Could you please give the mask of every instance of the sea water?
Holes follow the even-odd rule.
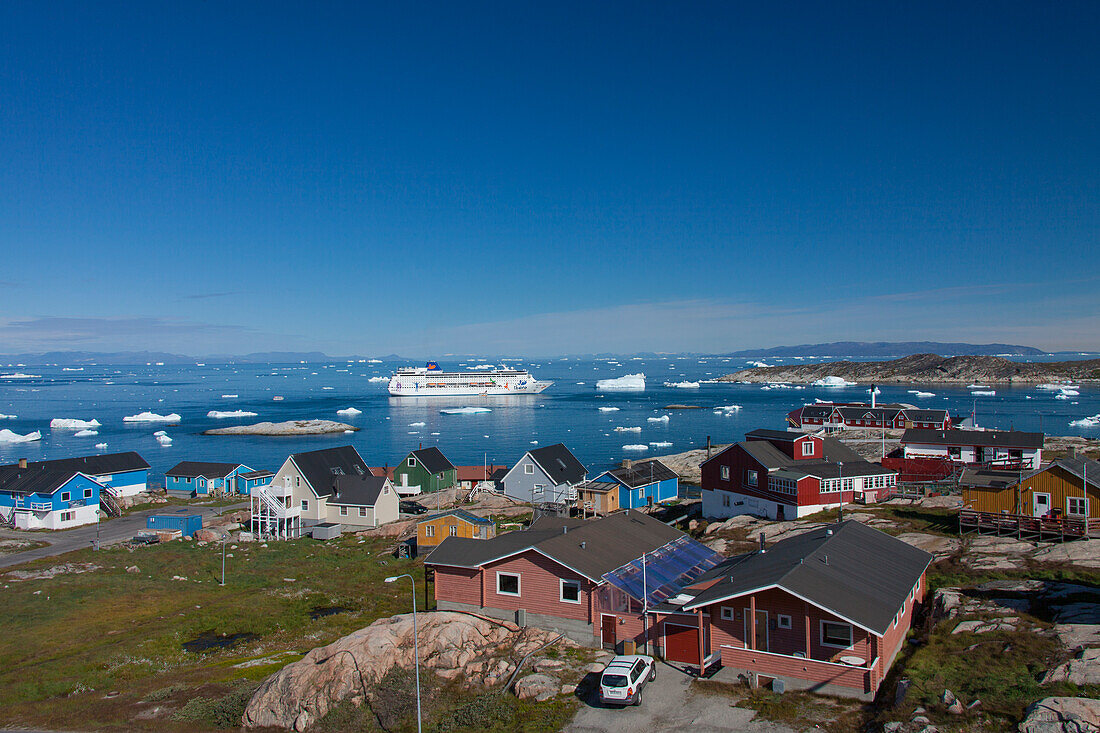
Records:
[[[717,358],[627,358],[612,360],[551,359],[507,362],[555,383],[540,395],[451,398],[389,397],[384,379],[401,363],[232,364],[112,366],[85,365],[80,372],[45,366],[0,368],[0,375],[19,372],[33,377],[0,381],[0,413],[17,417],[0,420],[0,428],[23,434],[41,430],[42,441],[0,446],[0,463],[136,450],[151,463],[155,477],[181,460],[243,463],[276,471],[290,453],[351,444],[371,466],[392,465],[418,446],[437,446],[457,465],[512,464],[531,448],[564,442],[594,474],[625,459],[680,452],[705,445],[708,437],[715,443],[732,443],[754,428],[783,429],[787,412],[813,400],[858,401],[869,400],[868,385],[765,389],[766,385],[705,382],[749,366],[749,360]],[[996,396],[974,396],[965,385],[909,385],[880,385],[879,403],[903,402],[929,408],[946,408],[958,419],[975,412],[980,426],[1100,438],[1099,427],[1071,427],[1072,420],[1100,414],[1100,388],[1085,383],[1071,399],[1055,399],[1056,392],[1029,386],[994,385]],[[360,431],[320,436],[203,436],[202,431],[216,427],[295,419],[326,419],[352,424]],[[644,372],[646,391],[597,391],[596,381]],[[99,420],[96,436],[77,437],[74,430],[51,430],[51,419]],[[124,422],[123,418],[145,412],[181,415],[176,424]],[[256,417],[214,418],[208,412],[255,412]],[[462,370],[484,361],[441,362],[447,370]],[[698,389],[665,387],[664,382],[704,381]],[[440,411],[472,406],[489,410],[447,414]],[[163,430],[172,441],[164,446],[153,434]],[[775,364],[804,364],[811,360],[767,360]],[[919,388],[936,396],[922,398],[908,392]],[[337,415],[345,407],[361,411],[358,415]],[[669,409],[674,403],[698,409]],[[639,431],[615,431],[619,428],[640,427]]]

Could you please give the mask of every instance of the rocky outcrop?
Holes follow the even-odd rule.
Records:
[[[341,433],[360,430],[359,428],[348,424],[326,420],[313,419],[309,420],[296,420],[277,423],[267,422],[262,422],[254,424],[204,430],[202,435],[251,435],[268,436],[311,435]]]
[[[1088,698],[1062,697],[1049,697],[1036,702],[1029,706],[1025,717],[1018,727],[1019,733],[1095,733],[1100,730],[1100,700]]]
[[[1082,649],[1075,658],[1048,671],[1042,678],[1042,683],[1046,684],[1052,682],[1067,681],[1077,685],[1100,685],[1100,649]]]
[[[334,705],[347,698],[357,704],[371,700],[372,688],[392,667],[413,668],[413,630],[411,613],[380,620],[326,646],[313,649],[303,658],[284,667],[265,681],[251,698],[243,717],[244,725],[252,728],[267,727],[290,728],[301,732],[324,716]],[[420,667],[446,679],[461,678],[468,684],[488,687],[506,682],[524,656],[554,639],[555,633],[453,612],[432,612],[417,614]],[[523,690],[529,696],[539,701],[548,687],[528,676]],[[543,673],[531,677],[554,679]],[[555,694],[561,683],[553,679]],[[556,644],[573,646],[564,639]]]
[[[1061,380],[1091,381],[1100,379],[1100,359],[1049,363],[1023,363],[1011,361],[1002,357],[984,356],[941,357],[935,354],[916,354],[887,361],[859,362],[843,361],[753,368],[720,377],[718,381],[749,382],[757,383],[780,382],[808,384],[828,376],[837,376],[849,381],[860,383],[905,383],[909,384],[962,383],[1053,382]]]

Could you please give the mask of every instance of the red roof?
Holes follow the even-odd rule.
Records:
[[[488,466],[456,466],[458,481],[466,481],[477,482],[487,480],[496,470],[507,467],[490,465]]]

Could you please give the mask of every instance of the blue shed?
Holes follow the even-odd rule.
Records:
[[[202,529],[202,516],[198,514],[163,514],[159,515],[152,515],[147,518],[147,529],[156,530],[181,530],[181,537],[189,537],[196,531]]]
[[[651,503],[657,504],[676,499],[678,495],[678,475],[670,469],[658,459],[650,459],[642,461],[624,461],[620,468],[609,470],[593,479],[598,482],[612,482],[620,484],[619,507],[623,509],[634,508],[643,508]]]

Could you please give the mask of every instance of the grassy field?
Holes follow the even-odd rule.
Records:
[[[259,546],[242,543],[228,550],[226,586],[220,587],[221,545],[175,542],[132,550],[119,547],[97,551],[85,550],[20,567],[27,570],[61,563],[92,563],[100,569],[43,580],[16,582],[1,578],[0,590],[8,631],[0,639],[0,725],[45,727],[54,729],[149,730],[190,730],[215,728],[216,715],[180,715],[188,700],[220,701],[245,696],[264,677],[309,649],[331,641],[379,618],[411,610],[408,584],[384,585],[384,576],[409,572],[416,578],[420,609],[424,607],[423,565],[415,561],[395,559],[384,552],[391,542],[348,537],[324,544],[307,539]],[[187,652],[182,644],[201,637],[225,646]],[[163,708],[158,717],[144,718],[156,707]],[[174,712],[179,720],[173,722],[162,716]],[[325,615],[333,607],[349,609]]]

